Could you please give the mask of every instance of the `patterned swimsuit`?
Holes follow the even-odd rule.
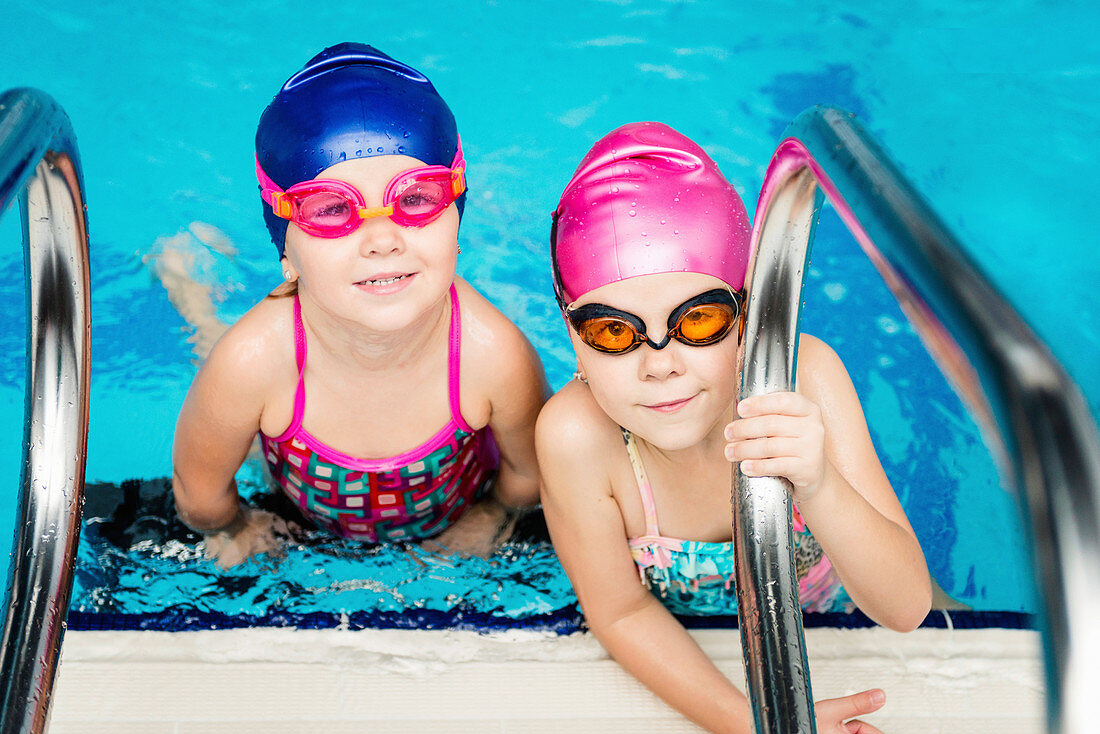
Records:
[[[671,612],[684,615],[735,614],[737,610],[734,586],[735,569],[732,542],[708,542],[677,539],[660,535],[653,493],[632,434],[623,428],[624,438],[643,504],[647,527],[645,536],[628,539],[632,556],[638,568],[642,583],[654,593]],[[805,525],[798,511],[793,509],[794,549],[801,607],[807,611],[850,611],[850,603],[828,559]]]
[[[423,445],[397,456],[378,460],[357,459],[332,449],[308,433],[302,425],[305,406],[304,375],[307,351],[299,298],[294,301],[296,363],[299,371],[292,422],[280,436],[270,437],[260,432],[263,451],[272,477],[311,521],[335,534],[369,542],[416,540],[436,535],[448,527],[486,490],[500,461],[497,448],[489,427],[475,431],[461,417],[459,397],[459,374],[461,347],[461,319],[457,294],[453,284],[450,289],[451,311],[448,359],[448,383],[451,420]]]

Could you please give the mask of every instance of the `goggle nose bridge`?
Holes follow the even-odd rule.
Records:
[[[387,217],[392,215],[394,211],[394,207],[391,204],[387,206],[368,208],[358,208],[358,217],[361,219],[365,219],[383,216]]]

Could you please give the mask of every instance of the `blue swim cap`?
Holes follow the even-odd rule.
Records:
[[[287,81],[261,116],[256,135],[256,153],[262,169],[281,188],[314,178],[325,168],[345,160],[395,154],[409,155],[429,165],[450,166],[457,150],[458,136],[454,115],[424,74],[365,44],[343,43],[323,50]],[[264,220],[282,259],[288,221],[275,216],[269,204],[263,204]],[[455,202],[461,217],[465,200],[465,192]]]

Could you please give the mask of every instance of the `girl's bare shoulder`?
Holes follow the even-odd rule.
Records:
[[[548,400],[540,413],[536,426],[536,445],[542,458],[584,462],[590,465],[607,460],[608,455],[617,455],[616,450],[622,447],[622,433],[620,428],[600,407],[586,385],[573,379]]]
[[[461,310],[463,385],[469,385],[479,394],[504,399],[513,396],[541,401],[545,390],[545,380],[540,358],[531,343],[516,325],[474,288],[460,278],[456,278],[455,283],[458,292]]]
[[[265,298],[255,305],[227,330],[216,343],[203,366],[203,372],[213,371],[244,386],[260,387],[284,378],[288,372],[296,375],[293,298]]]
[[[215,344],[194,379],[177,425],[177,436],[216,435],[233,442],[245,434],[252,435],[263,420],[270,402],[283,394],[292,395],[297,375],[294,358],[293,299],[265,299],[250,310],[228,329]],[[283,412],[289,412],[289,405]]]
[[[826,418],[827,426],[832,425],[840,430],[866,432],[866,426],[859,397],[851,378],[840,356],[826,343],[815,337],[803,334],[800,340],[797,371],[797,391],[816,403]]]
[[[818,386],[822,387],[840,382],[842,384],[850,384],[848,373],[839,355],[824,341],[809,334],[801,334],[799,338],[797,372],[798,384],[809,387]]]
[[[530,346],[526,338],[517,326],[495,306],[472,286],[461,278],[455,278],[455,285],[460,301],[464,352],[469,351],[471,356],[480,359],[494,360],[528,350]]]

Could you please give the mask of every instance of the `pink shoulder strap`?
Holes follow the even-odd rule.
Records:
[[[285,437],[293,436],[299,430],[304,416],[305,398],[304,373],[307,357],[307,344],[301,314],[300,300],[296,292],[294,298],[294,327],[296,364],[299,372],[295,396],[293,416],[290,425],[283,435]]]
[[[461,329],[461,318],[459,301],[456,286],[452,283],[450,287],[451,310],[448,353],[448,387],[450,410],[452,419],[458,427],[467,432],[473,432],[472,428],[466,423],[461,414],[460,393]]]
[[[660,535],[658,527],[656,508],[651,486],[648,479],[632,433],[623,428],[623,434],[628,454],[635,476],[646,520],[646,536],[655,537]]]

